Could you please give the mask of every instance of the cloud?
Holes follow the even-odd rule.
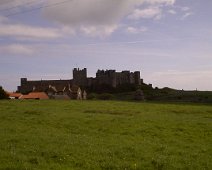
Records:
[[[61,32],[56,29],[49,28],[45,28],[33,27],[22,25],[5,25],[1,26],[0,31],[0,36],[11,36],[29,38],[29,37],[38,38],[56,38],[61,37],[61,33],[64,30],[69,30],[69,33],[73,34],[78,33],[91,37],[104,37],[108,36],[117,30],[121,21],[125,18],[131,13],[131,16],[128,18],[151,18],[160,19],[162,11],[160,6],[167,5],[173,5],[176,0],[111,0],[72,0],[68,1],[60,0],[46,0],[45,4],[49,6],[49,8],[44,8],[41,10],[43,15],[48,19],[60,24],[64,28]],[[3,7],[12,7],[17,6],[16,11],[20,11],[27,8],[31,9],[31,5],[39,5],[42,3],[40,1],[32,4],[26,0],[2,0],[0,3]],[[148,7],[145,10],[137,9],[133,11],[136,7],[137,8],[143,5]],[[0,24],[2,19],[0,18]],[[29,5],[24,5],[26,3]]]
[[[31,55],[35,52],[34,51],[31,47],[24,45],[17,44],[13,44],[11,45],[6,45],[0,46],[1,55],[2,54],[10,54],[14,55],[12,54],[19,55],[17,54],[26,55]]]
[[[135,9],[132,14],[131,13],[128,17],[128,19],[137,20],[144,18],[154,18],[159,19],[161,16],[162,12],[160,8],[156,7],[150,7],[146,9]]]
[[[183,20],[189,17],[190,16],[194,14],[191,12],[186,12],[181,18],[181,20]]]
[[[145,0],[146,3],[153,4],[159,4],[172,5],[174,4],[176,0]]]
[[[144,4],[151,5],[173,5],[175,2],[175,0],[85,0],[70,0],[70,2],[58,5],[52,6],[51,8],[47,8],[43,9],[43,15],[47,18],[56,22],[70,27],[81,32],[85,35],[92,36],[96,35],[102,37],[107,36],[111,34],[115,31],[122,19],[128,16],[135,8],[140,6]],[[144,11],[137,9],[136,13],[143,13],[136,17],[149,18],[154,17],[158,19],[160,16],[161,11],[159,7],[153,7],[147,9]],[[59,1],[51,0],[47,0],[48,4],[52,4],[56,2],[61,2]],[[135,15],[137,14],[132,14]]]
[[[117,25],[111,25],[105,26],[101,25],[103,26],[81,26],[80,29],[82,33],[90,37],[98,37],[96,36],[100,37],[104,38],[104,37],[109,35],[113,33],[118,27]]]
[[[60,38],[64,37],[68,35],[74,35],[75,33],[74,29],[71,28],[66,26],[52,27],[32,26],[24,24],[18,24],[14,23],[14,21],[6,17],[0,15],[0,38],[7,37],[15,39],[28,40],[38,40],[53,39]]]
[[[6,5],[12,2],[15,2],[12,0],[1,0],[0,3],[0,5]]]
[[[62,37],[62,33],[57,29],[52,28],[34,27],[25,25],[17,24],[1,24],[0,27],[0,37],[14,37],[23,39],[24,38],[44,39],[52,39]]]
[[[36,2],[32,0],[30,3],[29,0],[1,0],[0,2],[0,6],[1,8],[0,9],[9,8],[17,6],[22,5],[22,6],[26,4],[29,5],[30,4]],[[26,6],[28,7],[30,6]]]
[[[168,10],[168,13],[175,15],[177,12],[176,11],[171,9],[172,10]]]
[[[128,27],[127,26],[126,31],[127,33],[136,34],[144,32],[146,32],[148,29],[145,27],[138,28],[134,27],[130,27],[132,26]]]
[[[73,0],[68,3],[59,5],[51,8],[45,8],[43,11],[45,16],[49,18],[50,19],[54,20],[66,25],[76,26],[83,25],[108,25],[116,23],[121,18],[126,15],[126,13],[130,12],[134,4],[137,4],[137,1],[134,1],[134,3],[129,3],[129,0],[121,0],[123,1],[117,0]],[[49,0],[49,3],[52,3],[52,0]]]
[[[0,15],[0,24],[3,23],[4,23],[9,20],[5,17]]]
[[[189,11],[191,9],[188,7],[181,7],[181,10],[184,11]]]
[[[121,0],[85,0],[87,1],[81,0],[73,0],[68,3],[59,5],[54,7],[44,9],[43,12],[44,16],[49,19],[70,27],[81,33],[85,35],[94,37],[95,36],[105,37],[113,33],[117,29],[119,21],[127,14],[133,9],[133,5],[138,3],[138,1],[133,1],[135,2],[131,4],[129,0],[119,1]],[[48,2],[52,4],[52,0]]]
[[[13,8],[17,6],[18,6],[22,7],[20,6],[26,3],[30,3],[26,1],[28,0],[1,0],[0,3],[0,9],[1,13],[5,12],[9,12],[13,11],[14,13],[14,10],[20,10],[17,8]],[[27,7],[29,7],[28,5]]]

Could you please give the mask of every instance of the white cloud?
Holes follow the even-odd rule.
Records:
[[[0,36],[13,36],[21,38],[56,38],[61,37],[63,33],[75,34],[76,33],[81,33],[84,35],[91,37],[96,37],[94,36],[103,37],[108,36],[114,32],[119,26],[119,22],[130,14],[135,16],[137,11],[137,17],[146,18],[150,18],[161,19],[161,5],[173,5],[175,2],[175,0],[113,0],[74,0],[67,1],[61,0],[46,0],[46,4],[51,6],[48,8],[43,8],[42,12],[45,17],[58,23],[62,24],[61,33],[58,29],[46,28],[32,27],[19,24],[20,25],[1,25],[0,32]],[[31,9],[31,5],[38,5],[41,3],[45,3],[40,1],[32,4],[26,0],[1,0],[0,5],[4,7],[12,7],[17,6],[16,11],[22,10],[22,7]],[[132,13],[135,7],[139,7],[144,4],[148,6],[148,8],[143,10],[137,9]],[[3,18],[0,18],[0,23],[2,22]],[[28,3],[28,5],[24,5],[24,3]],[[53,5],[59,3],[59,5]]]
[[[62,4],[48,8],[43,9],[43,15],[47,18],[56,22],[70,27],[76,30],[81,30],[78,32],[82,32],[86,35],[91,36],[97,35],[96,36],[104,37],[105,35],[109,35],[113,33],[117,29],[115,29],[121,20],[127,16],[133,11],[135,7],[141,6],[142,4],[155,5],[159,6],[160,5],[173,5],[176,0],[71,0],[70,2]],[[154,7],[146,9],[146,11],[141,11],[144,13],[142,18],[149,18],[153,17],[157,19],[161,18],[161,11],[159,7]],[[46,1],[50,4],[61,1],[51,0]]]
[[[96,36],[100,37],[104,38],[104,37],[109,35],[113,33],[118,27],[117,25],[110,25],[106,26],[102,25],[103,26],[82,26],[80,27],[80,31],[84,34],[90,37],[98,37]]]
[[[61,32],[58,29],[50,28],[34,27],[25,25],[17,24],[1,24],[0,27],[0,37],[6,37],[4,36],[10,37],[23,38],[27,38],[44,39],[49,39],[58,38],[62,36]]]
[[[121,18],[126,15],[126,11],[128,14],[132,8],[134,4],[137,4],[137,1],[131,1],[134,3],[129,3],[129,0],[120,1],[120,0],[73,0],[68,3],[63,4],[50,8],[45,8],[43,11],[45,16],[49,18],[50,19],[54,20],[66,25],[76,26],[87,25],[108,25],[116,23]],[[49,3],[52,3],[52,0],[49,0]]]
[[[9,37],[15,39],[31,40],[35,40],[40,39],[40,40],[47,39],[52,39],[64,37],[68,35],[73,35],[75,34],[75,30],[67,26],[62,26],[54,28],[50,27],[32,26],[23,24],[18,24],[14,23],[14,21],[0,15],[0,37]]]
[[[75,35],[76,34],[75,30],[67,26],[64,26],[60,28],[61,29],[57,31],[60,31],[61,34],[64,34],[64,36],[67,35],[65,36],[70,35]]]
[[[145,32],[148,30],[146,27],[137,28],[133,27],[129,26],[131,27],[127,27],[126,30],[127,33],[136,34],[140,33]]]
[[[147,3],[152,4],[159,4],[172,5],[174,4],[176,0],[145,0]]]
[[[188,7],[181,7],[181,10],[184,11],[189,11],[191,9]]]
[[[181,20],[183,20],[187,18],[192,15],[194,14],[192,12],[188,12],[184,14],[181,18]]]
[[[177,12],[176,11],[171,9],[172,10],[168,10],[168,13],[175,15]]]
[[[146,9],[135,9],[132,14],[131,13],[128,17],[128,19],[137,20],[143,18],[154,18],[159,19],[161,16],[162,12],[160,8],[156,7],[150,7]]]
[[[10,54],[14,55],[13,54],[17,55],[21,54],[22,55],[32,55],[34,52],[34,50],[29,46],[17,44],[14,44],[10,45],[6,45],[0,46],[1,55],[2,54]]]
[[[27,4],[26,8],[27,7],[31,7],[28,5],[36,2],[35,1],[33,2],[34,1],[29,2],[29,0],[1,0],[0,3],[0,9],[11,8],[11,7],[22,6]]]
[[[121,0],[89,0],[83,1],[85,0],[73,0],[68,3],[59,5],[51,8],[47,8],[43,10],[43,13],[47,18],[77,30],[85,35],[94,37],[95,36],[105,37],[111,34],[116,30],[118,26],[117,26],[121,18],[122,18],[132,10],[134,5],[138,3],[138,0],[134,0],[132,4],[129,0],[119,1]],[[49,0],[49,3],[52,3],[52,1]]]

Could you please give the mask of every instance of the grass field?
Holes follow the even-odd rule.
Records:
[[[129,169],[133,170],[138,169],[198,169],[212,170],[212,106],[207,105],[181,104],[169,104],[141,103],[110,101],[56,101],[52,100],[44,101],[11,101],[0,101],[0,170],[32,170],[36,169],[43,170],[77,170],[81,169],[85,170],[102,169],[107,170],[118,169],[122,170]]]

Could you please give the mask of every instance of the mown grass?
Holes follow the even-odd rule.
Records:
[[[36,169],[43,170],[75,170],[84,169],[88,170],[99,169],[109,170],[114,169],[129,169],[133,170],[138,169],[212,169],[212,107],[208,105],[180,104],[135,103],[131,102],[105,101],[59,101],[49,100],[47,101],[0,101],[0,170],[32,170]]]

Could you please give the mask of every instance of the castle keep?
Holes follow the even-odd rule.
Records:
[[[115,88],[121,85],[127,84],[136,85],[142,85],[140,84],[144,82],[143,81],[140,77],[140,73],[139,71],[133,72],[128,71],[116,72],[116,70],[98,70],[95,78],[91,77],[87,77],[87,70],[85,67],[84,69],[74,68],[73,71],[73,79],[63,80],[40,80],[32,81],[27,80],[27,78],[21,78],[21,84],[22,85],[18,86],[18,91],[22,93],[28,93],[34,91],[40,91],[44,92],[48,90],[50,88],[54,87],[53,89],[58,92],[62,92],[70,90],[72,86],[77,86],[83,89],[85,89],[91,87],[97,87],[103,85],[109,86],[110,87]]]

